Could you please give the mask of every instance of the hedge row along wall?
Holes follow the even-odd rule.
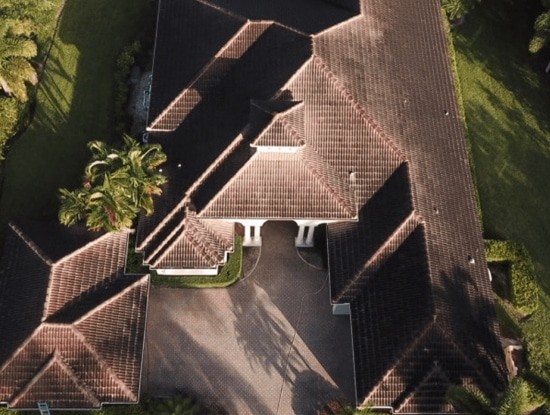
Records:
[[[526,249],[522,244],[496,240],[486,240],[485,244],[487,263],[493,263],[498,262],[510,264],[510,280],[513,305],[523,314],[528,315],[535,311],[538,305],[538,290],[535,279],[535,272],[534,265]]]

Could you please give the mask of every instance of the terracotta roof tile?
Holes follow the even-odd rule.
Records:
[[[370,395],[375,404],[392,406],[396,411],[451,410],[442,403],[443,383],[472,382],[490,392],[504,385],[503,364],[481,236],[462,127],[459,119],[439,1],[402,0],[389,6],[384,0],[361,0],[362,16],[347,20],[337,13],[326,15],[333,5],[308,0],[277,3],[243,0],[209,0],[220,13],[236,13],[251,19],[272,19],[313,34],[313,57],[309,38],[277,25],[270,26],[231,67],[219,84],[212,85],[174,133],[153,136],[167,146],[173,164],[188,165],[182,182],[167,194],[169,219],[152,219],[145,224],[144,241],[160,254],[173,243],[159,241],[159,235],[176,236],[186,218],[182,207],[187,203],[204,218],[300,218],[305,216],[346,219],[328,226],[332,301],[351,302],[351,311],[358,400]],[[301,101],[301,110],[278,116],[281,111],[269,106]],[[249,146],[260,135],[256,154]],[[305,9],[318,18],[303,19]],[[349,5],[335,0],[332,4]]]
[[[403,156],[397,148],[365,114],[359,105],[322,60],[315,56],[285,87],[293,99],[305,102],[305,133],[307,144],[312,148],[341,175],[345,175],[353,180],[358,204],[362,206],[404,160]]]
[[[297,147],[305,145],[304,136],[303,103],[297,102],[288,102],[291,107],[283,111],[279,112],[268,106],[278,101],[265,101],[260,103],[252,101],[252,106],[257,107],[271,116],[271,121],[250,145],[254,147],[264,146],[269,147]],[[282,103],[287,104],[284,100]]]
[[[83,246],[54,263],[45,262],[40,248],[35,244],[18,228],[12,224],[6,242],[6,249],[1,265],[0,281],[4,289],[0,295],[0,309],[11,308],[22,311],[25,318],[23,327],[19,327],[17,318],[12,319],[10,313],[0,314],[0,325],[6,338],[0,345],[0,400],[15,408],[35,408],[37,400],[47,401],[52,408],[86,408],[97,407],[103,402],[135,402],[138,396],[140,371],[149,276],[123,276],[120,270],[124,269],[127,240],[127,233],[97,235],[90,241],[85,237]],[[60,243],[70,240],[57,233],[73,231],[53,224],[50,239]],[[47,288],[52,312],[43,314],[48,307],[46,293]],[[48,225],[41,223],[36,226],[43,232]],[[7,293],[15,294],[14,298],[4,297]],[[79,276],[84,282],[76,283]],[[77,330],[75,323],[81,319]],[[89,272],[98,272],[96,277]],[[44,284],[36,284],[41,279]]]
[[[182,228],[178,230],[176,239],[166,248],[162,252],[158,257],[153,257],[145,260],[154,268],[171,269],[216,268],[224,263],[226,253],[233,250],[234,230],[234,223],[213,220],[201,219],[197,218],[194,212],[188,211],[185,219]]]
[[[218,10],[208,5],[195,1],[161,0],[159,6],[158,20],[156,37],[155,54],[149,113],[149,120],[154,120],[169,104],[192,80],[211,59],[220,48],[242,27],[244,20]],[[199,48],[195,47],[198,43],[205,44]],[[181,18],[186,15],[186,19]]]
[[[228,184],[212,200],[200,213],[200,217],[253,218],[341,218],[352,219],[355,215],[355,208],[350,202],[350,198],[345,199],[335,190],[319,165],[315,163],[314,158],[302,149],[294,153],[270,153],[258,152],[250,160]]]
[[[12,406],[16,407],[31,408],[36,406],[37,402],[43,401],[46,395],[48,398],[48,403],[50,407],[73,408],[100,407],[100,402],[93,392],[88,389],[63,360],[59,353],[55,352],[52,357],[34,377],[18,394],[11,402]]]
[[[75,301],[81,295],[89,290],[94,290],[98,286],[114,280],[120,277],[124,271],[127,249],[128,234],[123,232],[101,236],[84,247],[53,264],[51,270],[50,283],[44,318],[48,318],[63,308],[67,303]]]
[[[271,26],[272,22],[255,22],[247,21],[216,54],[212,59],[197,75],[190,83],[150,124],[149,128],[153,130],[166,130],[171,131],[176,129],[208,92],[212,88],[219,84],[232,68],[253,43]]]

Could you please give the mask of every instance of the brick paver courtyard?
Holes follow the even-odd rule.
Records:
[[[292,223],[268,222],[262,229],[263,244],[259,262],[251,274],[229,289],[181,289],[151,288],[142,387],[147,392],[154,395],[168,395],[178,390],[190,393],[206,404],[223,408],[223,413],[243,415],[296,414],[315,414],[332,396],[349,402],[353,401],[353,376],[350,325],[348,316],[332,316],[329,299],[327,272],[308,265],[300,259],[294,246],[294,237],[298,229]]]

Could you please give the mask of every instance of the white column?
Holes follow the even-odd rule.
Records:
[[[305,226],[303,225],[299,225],[298,235],[295,239],[295,242],[296,246],[303,246],[304,244],[304,234]]]
[[[252,240],[255,245],[261,245],[261,226],[257,225],[253,225],[254,233],[253,237],[252,235]]]
[[[246,246],[251,244],[251,230],[249,225],[245,225],[244,228],[245,228],[243,245],[245,245]]]
[[[313,246],[313,238],[315,226],[314,225],[310,225],[309,227],[308,225],[308,234],[305,243],[306,246]]]

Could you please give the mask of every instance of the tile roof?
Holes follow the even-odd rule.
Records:
[[[211,51],[211,63],[240,38],[232,61],[195,71],[200,77],[187,79],[190,102],[170,126],[172,132],[151,134],[165,147],[173,167],[181,162],[184,173],[178,174],[157,217],[140,222],[139,247],[159,257],[173,246],[190,212],[202,220],[254,218],[262,219],[317,218],[342,220],[328,225],[329,264],[332,302],[350,303],[354,341],[355,371],[358,402],[368,397],[375,405],[392,406],[395,412],[447,412],[453,410],[442,401],[447,383],[473,383],[491,395],[505,384],[504,367],[483,248],[463,129],[459,118],[439,0],[401,0],[390,5],[384,0],[314,2],[309,0],[277,2],[240,0],[187,1],[185,7],[202,9],[207,4],[220,13],[237,20],[278,21],[260,32],[244,35],[252,23],[241,24]],[[174,260],[196,261],[183,252],[193,252],[179,239]],[[169,64],[169,60],[156,55],[155,67]],[[155,80],[166,89],[171,89],[169,78]],[[349,3],[361,4],[361,15],[356,15]],[[183,89],[179,83],[172,88],[176,97]],[[196,43],[211,45],[206,37]],[[160,36],[157,45],[170,40]],[[340,5],[342,13],[332,11]]]
[[[171,269],[216,268],[224,263],[227,252],[233,251],[234,233],[234,223],[198,218],[193,211],[188,211],[183,219],[181,227],[177,228],[172,237],[166,239],[167,248],[162,247],[149,256],[145,258],[145,262],[154,268]]]
[[[26,233],[17,224],[10,224],[0,269],[0,282],[3,288],[0,293],[0,326],[4,339],[0,347],[0,400],[15,408],[35,408],[38,401],[47,401],[51,408],[96,408],[107,402],[136,402],[138,398],[148,285],[148,276],[124,276],[128,233],[86,235],[80,227],[60,228],[53,222],[48,233],[48,223],[25,222]],[[53,261],[29,236],[38,234],[49,235],[51,245],[67,243],[74,249],[72,242],[82,236],[83,244],[75,251]]]
[[[272,20],[284,25],[309,34],[317,33],[354,16],[358,14],[358,5],[356,1],[342,0],[280,0],[276,2],[249,0],[201,0],[205,3],[210,4],[232,14],[237,14],[252,20]]]

